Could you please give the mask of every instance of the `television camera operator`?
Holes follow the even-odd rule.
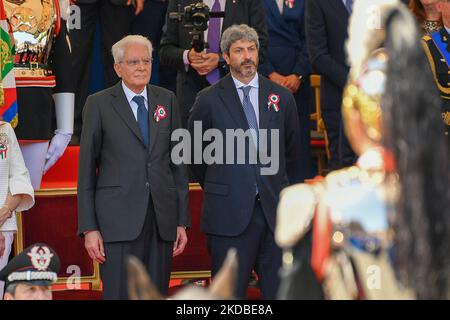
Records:
[[[265,14],[261,0],[205,0],[201,2],[194,0],[169,0],[167,14],[159,51],[161,64],[177,68],[177,95],[180,105],[180,111],[182,119],[182,126],[186,128],[190,109],[194,102],[197,93],[204,88],[215,83],[229,71],[223,58],[219,47],[222,32],[233,24],[246,24],[255,29],[258,33],[260,45],[260,61],[264,59],[268,38]]]

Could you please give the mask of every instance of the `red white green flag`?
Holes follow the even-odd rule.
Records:
[[[10,122],[13,127],[16,127],[18,123],[18,111],[16,89],[13,67],[14,59],[14,43],[11,29],[7,21],[5,11],[3,5],[3,1],[1,0],[0,3],[0,68],[1,72],[0,79],[0,116],[5,121]]]

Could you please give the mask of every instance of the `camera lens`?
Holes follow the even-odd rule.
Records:
[[[195,13],[192,17],[192,24],[196,27],[206,27],[206,17],[204,13]]]

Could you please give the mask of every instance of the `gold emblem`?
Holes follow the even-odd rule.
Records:
[[[27,0],[23,2],[16,0],[5,2],[5,9],[8,20],[14,35],[15,45],[15,61],[16,65],[15,72],[16,76],[30,77],[37,78],[39,75],[37,70],[34,75],[28,74],[21,75],[19,70],[22,66],[28,70],[32,62],[39,66],[48,64],[48,54],[51,50],[53,39],[55,35],[56,9],[54,0]]]
[[[447,126],[450,126],[450,112],[448,111],[442,113],[442,118],[444,122]]]
[[[11,26],[14,32],[18,31],[25,32],[33,34],[36,32],[38,23],[37,18],[32,9],[25,7],[16,7],[12,12],[10,20]]]
[[[12,62],[9,46],[8,45],[4,40],[0,39],[0,61],[1,71],[2,73],[5,66],[6,65]]]

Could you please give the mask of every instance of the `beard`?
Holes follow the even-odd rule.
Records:
[[[233,72],[241,77],[246,78],[247,78],[251,77],[255,75],[257,70],[257,63],[252,60],[248,59],[237,65],[238,64],[230,64],[230,68]]]

